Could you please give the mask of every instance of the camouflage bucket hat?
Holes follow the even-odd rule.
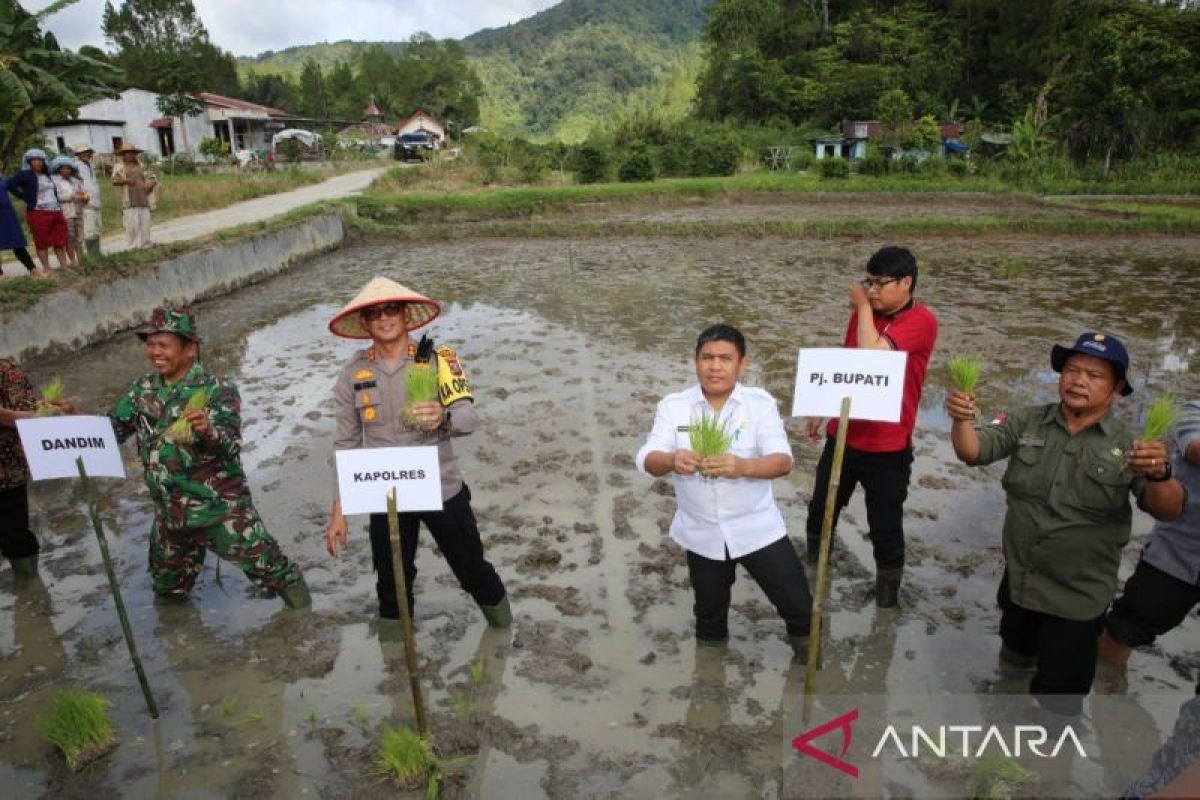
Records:
[[[154,309],[148,322],[137,331],[137,335],[144,340],[153,333],[172,333],[186,340],[200,343],[202,339],[197,332],[195,316],[190,308],[175,309],[168,307],[159,307]]]

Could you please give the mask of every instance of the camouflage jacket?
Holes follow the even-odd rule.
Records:
[[[196,362],[182,379],[174,383],[165,383],[158,374],[150,373],[135,381],[109,413],[120,442],[136,433],[139,457],[143,464],[145,479],[160,518],[169,528],[200,528],[218,524],[236,511],[251,506],[251,497],[240,460],[240,397],[234,385],[208,372]],[[199,390],[207,393],[206,413],[216,437],[212,442],[197,437],[193,443],[179,444],[170,441],[165,435],[170,425],[179,419],[189,398]]]

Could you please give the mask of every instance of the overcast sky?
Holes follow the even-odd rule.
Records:
[[[291,46],[347,39],[373,41],[405,40],[416,31],[427,31],[437,38],[461,38],[482,28],[504,26],[556,4],[556,0],[432,0],[278,0],[192,0],[215,45],[239,55],[255,55],[266,50],[280,50]],[[47,19],[45,24],[63,46],[74,49],[85,44],[105,47],[101,27],[104,0],[82,0]],[[51,0],[21,0],[32,12],[49,5]]]

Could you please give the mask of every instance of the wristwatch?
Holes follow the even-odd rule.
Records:
[[[1173,475],[1173,468],[1170,460],[1165,460],[1165,470],[1161,477],[1155,477],[1147,474],[1146,479],[1151,482],[1164,482],[1172,479]]]

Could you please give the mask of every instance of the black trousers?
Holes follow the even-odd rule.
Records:
[[[465,485],[460,492],[445,502],[442,511],[400,513],[399,518],[408,605],[411,613],[414,608],[413,588],[417,570],[415,563],[420,522],[425,524],[462,588],[480,605],[494,606],[505,597],[505,589],[493,566],[486,560],[476,520],[470,505],[470,491]],[[380,617],[397,619],[400,615],[396,592],[387,518],[387,514],[371,514],[369,529]]]
[[[29,515],[27,486],[23,484],[15,488],[0,490],[0,555],[9,559],[18,559],[36,555],[39,551],[39,544],[29,527]]]
[[[1115,600],[1104,624],[1110,636],[1129,647],[1138,647],[1152,644],[1157,637],[1177,627],[1200,602],[1200,585],[1185,582],[1151,565],[1143,558],[1138,564],[1134,573],[1125,584],[1123,594]]]
[[[790,540],[786,536],[773,543],[740,558],[716,561],[687,550],[687,562],[694,593],[694,606],[697,639],[709,641],[722,641],[728,638],[727,619],[736,567],[740,563],[762,589],[785,622],[790,636],[809,634],[812,599],[802,564]]]
[[[842,472],[835,503],[834,530],[841,512],[850,500],[856,485],[861,484],[864,490],[869,530],[877,569],[901,568],[905,561],[905,544],[903,526],[903,506],[907,496],[913,458],[912,448],[889,453],[865,452],[846,447],[843,460]],[[832,469],[835,440],[829,437],[818,463],[813,495],[809,503],[806,526],[808,548],[818,547],[826,506],[826,500]]]
[[[12,251],[19,262],[32,274],[36,269],[35,265],[28,251],[25,247],[19,247],[15,248],[12,248]]]
[[[1003,643],[1020,655],[1036,658],[1036,670],[1030,684],[1030,692],[1041,706],[1057,714],[1074,716],[1081,712],[1083,700],[1090,691],[1095,676],[1099,635],[1104,621],[1104,614],[1089,620],[1074,620],[1024,608],[1013,602],[1009,594],[1007,573],[999,586],[997,598],[1001,610],[1000,633]]]

